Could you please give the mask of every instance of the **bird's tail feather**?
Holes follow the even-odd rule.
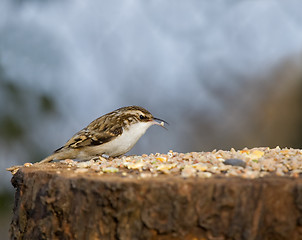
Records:
[[[40,164],[50,162],[56,159],[56,158],[58,154],[56,153],[53,154],[45,158],[39,162],[37,163]]]

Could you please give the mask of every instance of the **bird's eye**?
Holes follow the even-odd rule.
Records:
[[[141,120],[145,119],[146,117],[142,115],[139,116]]]

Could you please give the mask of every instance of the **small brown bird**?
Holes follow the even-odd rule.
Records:
[[[93,157],[105,155],[112,157],[123,155],[132,149],[132,148],[149,127],[153,125],[158,125],[165,128],[163,124],[168,122],[154,117],[150,112],[143,108],[138,106],[128,106],[116,110],[100,117],[93,121],[86,127],[77,133],[70,139],[66,143],[65,145],[58,149],[51,155],[39,162],[40,163],[49,162],[53,160],[70,159],[77,159],[84,160],[93,158]]]

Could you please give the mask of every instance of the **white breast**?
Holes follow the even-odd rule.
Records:
[[[122,134],[111,141],[100,145],[91,147],[89,151],[89,154],[98,155],[106,154],[107,155],[113,157],[121,155],[131,150],[131,149],[145,132],[148,128],[154,124],[153,122],[141,122],[132,125],[127,129],[129,130],[124,130]]]

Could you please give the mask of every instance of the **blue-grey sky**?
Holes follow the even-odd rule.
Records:
[[[259,105],[268,91],[274,91],[275,79],[267,76],[283,62],[289,59],[295,63],[300,63],[302,44],[302,2],[298,0],[214,1],[160,1],[156,0],[146,1],[131,0],[117,1],[78,0],[70,1],[21,1],[1,0],[0,5],[0,62],[7,76],[16,83],[53,96],[61,116],[54,118],[40,118],[36,113],[33,102],[31,133],[29,137],[48,154],[63,144],[77,131],[84,127],[94,119],[121,106],[140,105],[148,109],[156,116],[170,122],[169,131],[164,131],[160,128],[152,127],[129,154],[138,154],[156,152],[166,152],[170,149],[177,151],[202,151],[227,146],[233,131],[237,142],[242,141],[240,131],[246,134],[254,131],[249,122],[252,118],[245,109],[253,107],[254,102]],[[9,149],[1,149],[0,158],[1,168],[16,164],[21,157],[29,161],[25,148],[17,144]],[[210,127],[196,132],[199,121],[203,123],[204,118]],[[232,108],[233,102],[239,104],[236,111]],[[225,104],[233,95],[232,104]],[[277,84],[283,86],[285,79]],[[2,109],[9,106],[1,104]],[[262,84],[267,88],[261,89]],[[257,145],[257,138],[253,144]]]

